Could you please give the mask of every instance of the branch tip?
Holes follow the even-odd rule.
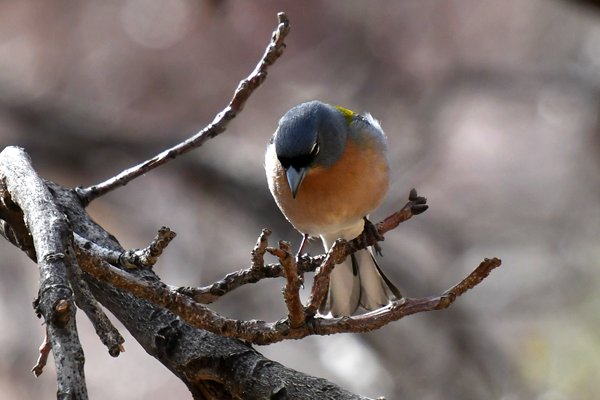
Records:
[[[278,60],[286,47],[284,41],[290,31],[289,20],[284,12],[279,12],[278,17],[278,24],[264,53],[252,73],[239,83],[229,103],[215,117],[211,123],[193,136],[182,142],[137,165],[127,169],[103,182],[85,188],[81,187],[75,189],[84,207],[95,199],[117,188],[125,185],[134,179],[202,145],[208,140],[215,137],[225,131],[230,121],[236,117],[243,109],[246,102],[256,89],[265,81],[268,68]]]
[[[264,267],[264,255],[266,251],[268,244],[268,239],[272,232],[267,228],[263,228],[261,232],[253,249],[251,252],[251,268],[258,269]]]
[[[128,268],[152,268],[156,263],[163,252],[170,243],[176,236],[176,233],[168,228],[163,226],[159,229],[157,234],[147,247],[140,249],[127,250],[118,256],[118,264]]]

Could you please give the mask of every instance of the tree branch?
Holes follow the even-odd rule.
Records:
[[[84,267],[84,277],[95,297],[119,319],[150,354],[156,357],[187,384],[195,398],[209,399],[246,398],[271,398],[308,399],[321,398],[325,390],[331,399],[367,399],[346,391],[325,380],[305,375],[268,360],[241,342],[196,329],[185,323],[177,316],[127,292],[117,289],[123,285],[105,285],[90,273],[88,262],[99,256],[87,257],[86,252],[93,254],[93,250],[77,247],[76,251],[78,259]],[[89,218],[75,192],[47,182],[47,190],[60,213],[64,212],[74,232],[78,235],[84,234],[99,246],[118,252],[124,252],[114,238]],[[142,294],[148,289],[150,294],[156,293],[156,285],[168,291],[150,269],[141,268],[125,272],[103,261],[95,266],[130,279],[134,277],[137,289],[133,290],[133,294]],[[61,300],[53,307],[56,315],[48,325],[74,322],[72,302]],[[69,346],[64,342],[60,343],[66,347],[53,348],[61,380],[63,371],[71,371],[60,366],[65,363],[61,354]],[[172,309],[191,299],[180,294],[176,294]],[[45,345],[40,352],[40,361],[36,367],[42,368],[47,352]],[[228,320],[223,326],[225,330],[237,325],[238,321]],[[49,338],[53,341],[60,337],[49,330]],[[196,306],[200,314],[204,312],[210,315],[210,310]],[[46,253],[36,247],[40,255]],[[73,337],[77,340],[77,333],[73,330]],[[73,379],[78,376],[71,374],[68,378]],[[83,356],[76,359],[83,363]],[[4,163],[0,162],[0,172]],[[103,273],[95,273],[99,278]]]
[[[121,186],[125,185],[134,179],[171,160],[196,148],[201,146],[208,140],[224,132],[229,123],[243,108],[247,100],[258,87],[263,83],[267,76],[267,70],[282,54],[285,48],[284,41],[290,29],[288,17],[281,11],[278,15],[278,25],[272,36],[271,42],[267,48],[263,56],[251,74],[240,82],[230,102],[222,111],[217,114],[212,123],[190,138],[133,167],[123,171],[117,175],[101,183],[84,188],[77,188],[77,192],[83,203],[87,205],[95,199]]]
[[[69,264],[73,262],[69,249],[72,238],[68,223],[63,213],[59,211],[51,194],[32,168],[29,158],[20,147],[7,147],[0,154],[0,177],[4,190],[10,194],[11,201],[22,210],[25,225],[32,238],[40,274],[40,283],[39,296],[36,302],[36,310],[43,317],[47,327],[47,333],[54,355],[57,372],[58,398],[71,399],[87,399],[83,365],[84,361],[83,350],[79,341],[75,321],[75,307],[72,291],[67,277],[68,269],[77,267]],[[15,226],[15,231],[21,230]]]
[[[166,227],[162,227],[158,231],[157,235],[148,246],[142,249],[135,249],[123,251],[119,251],[105,248],[77,234],[74,235],[75,241],[78,246],[92,251],[100,256],[104,260],[113,265],[116,265],[130,269],[137,268],[152,268],[164,250],[175,237],[177,234]]]
[[[95,263],[100,258],[92,248],[77,247],[77,256],[95,297],[119,319],[147,352],[158,359],[186,383],[194,397],[200,399],[267,398],[285,398],[303,400],[322,398],[324,392],[332,399],[350,399],[365,400],[366,398],[349,392],[323,379],[312,377],[287,368],[278,363],[270,361],[244,343],[223,337],[227,330],[236,325],[239,321],[227,320],[223,332],[217,335],[191,326],[186,320],[170,312],[188,302],[195,303],[187,297],[171,289],[158,280],[152,270],[143,268],[123,271],[105,262]],[[112,236],[90,219],[74,191],[50,183],[52,192],[71,222],[74,230],[80,235],[84,234],[90,241],[100,246],[120,253],[124,251]],[[145,293],[149,296],[164,295],[163,300],[171,303],[171,308],[160,307],[144,299]],[[194,303],[200,319],[213,316],[212,311]],[[132,293],[118,288],[127,288],[131,283],[136,288]],[[109,281],[116,280],[116,285],[103,283],[106,274]]]
[[[10,193],[3,183],[0,187],[0,217],[2,223],[0,226],[0,233],[10,242],[25,252],[35,262],[37,258],[33,241],[28,229],[25,224],[22,210],[13,202]]]
[[[309,305],[306,312],[310,315],[315,315],[321,306],[325,301],[329,285],[329,278],[332,271],[336,264],[343,262],[346,257],[349,250],[349,245],[344,240],[338,239],[327,253],[325,258],[321,264],[316,270],[309,300]]]
[[[224,278],[209,285],[197,288],[193,287],[184,287],[176,288],[177,292],[185,295],[202,304],[209,304],[215,301],[222,296],[246,284],[255,283],[266,278],[272,278],[285,277],[284,271],[281,264],[264,264],[264,255],[267,251],[268,241],[271,231],[265,228],[261,233],[254,248],[251,253],[251,267],[227,274]],[[311,257],[307,255],[303,255],[297,262],[297,267],[299,275],[308,272],[314,271],[320,264],[324,256],[319,256]]]
[[[125,351],[123,345],[124,339],[120,333],[110,320],[94,297],[87,283],[83,277],[79,266],[75,264],[74,271],[69,274],[69,281],[74,291],[76,305],[82,309],[92,324],[96,333],[102,342],[107,348],[109,354],[113,357],[117,357],[120,353]],[[73,249],[69,249],[71,255],[76,253]]]
[[[297,327],[302,326],[305,322],[305,317],[304,308],[301,302],[299,292],[302,284],[302,280],[298,274],[298,270],[296,260],[291,254],[291,247],[289,243],[284,241],[279,241],[279,249],[271,248],[266,248],[270,253],[278,257],[283,268],[287,282],[283,289],[283,294],[285,303],[288,309],[288,318],[292,327]]]
[[[409,196],[409,200],[399,211],[392,214],[376,225],[377,235],[370,235],[366,232],[358,237],[344,244],[343,249],[335,250],[341,252],[334,257],[330,256],[330,260],[326,260],[326,255],[310,256],[304,254],[297,259],[297,269],[300,276],[307,272],[313,272],[320,266],[322,267],[319,276],[314,278],[311,300],[307,312],[314,314],[319,307],[318,301],[322,301],[326,295],[329,275],[335,263],[342,262],[346,256],[367,246],[371,246],[384,239],[384,234],[395,228],[401,223],[427,210],[426,198],[417,195],[416,189],[411,189]],[[284,271],[281,264],[264,264],[264,255],[268,246],[268,241],[271,231],[267,228],[263,229],[251,254],[251,267],[228,274],[222,279],[210,285],[198,288],[190,287],[183,287],[175,289],[180,293],[190,297],[195,301],[204,304],[209,304],[215,301],[220,297],[246,284],[255,283],[266,278],[272,278],[285,277]]]
[[[159,281],[141,280],[126,272],[112,266],[88,250],[82,248],[78,252],[79,262],[83,270],[102,281],[147,300],[156,305],[172,311],[192,326],[225,336],[241,339],[256,344],[264,345],[290,339],[298,339],[311,335],[327,335],[337,333],[349,333],[368,332],[415,313],[438,310],[449,307],[461,294],[477,285],[494,269],[501,265],[501,261],[496,258],[484,260],[475,270],[458,284],[440,295],[414,299],[404,298],[391,302],[389,305],[362,315],[336,318],[325,318],[314,315],[325,296],[329,275],[335,264],[343,261],[350,246],[347,242],[338,239],[317,270],[315,277],[309,306],[302,313],[302,306],[297,296],[299,288],[295,279],[284,289],[284,295],[289,312],[289,317],[276,322],[267,322],[258,320],[240,321],[226,318],[187,296],[185,289],[170,287]],[[289,269],[293,275],[294,267],[289,264],[289,260],[294,258],[289,248],[284,245],[277,249],[266,249],[280,258],[283,270]],[[250,271],[259,269],[254,265]],[[402,213],[406,218],[410,214]]]

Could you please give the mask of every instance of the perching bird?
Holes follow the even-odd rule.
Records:
[[[321,236],[326,252],[338,238],[352,240],[363,232],[366,216],[380,205],[388,189],[389,183],[389,172],[386,137],[378,122],[369,114],[360,115],[342,107],[333,106],[317,101],[311,101],[293,107],[280,119],[277,130],[268,144],[265,160],[265,168],[270,190],[281,211],[297,230],[306,235]],[[401,298],[400,292],[384,275],[376,263],[371,248],[355,252],[341,264],[335,266],[331,274],[327,301],[321,308],[322,313],[330,311],[333,316],[352,315],[360,305],[367,310],[372,310],[388,304],[392,300]]]

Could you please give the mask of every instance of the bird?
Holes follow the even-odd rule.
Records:
[[[388,191],[390,170],[387,153],[387,139],[379,123],[369,113],[359,114],[345,108],[314,100],[295,105],[281,117],[276,130],[268,143],[265,158],[265,169],[269,188],[276,203],[285,217],[305,237],[320,237],[327,252],[337,239],[353,240],[363,232],[368,215],[380,205]],[[354,252],[343,262],[335,266],[330,276],[327,298],[321,306],[319,312],[333,317],[354,315],[360,306],[365,310],[374,310],[402,297],[401,293],[383,273],[375,260],[372,247]]]

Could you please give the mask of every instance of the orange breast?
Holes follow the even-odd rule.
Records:
[[[279,206],[288,219],[299,231],[313,235],[328,233],[333,233],[356,224],[363,217],[378,207],[387,192],[389,181],[389,169],[386,156],[380,146],[364,144],[360,148],[350,139],[341,158],[330,168],[318,167],[312,168],[307,172],[295,199],[291,195],[284,170],[279,163],[275,163],[276,175],[270,185]]]

